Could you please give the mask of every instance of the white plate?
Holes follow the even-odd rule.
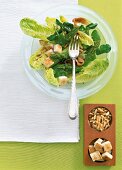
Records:
[[[109,62],[109,66],[105,72],[100,76],[94,80],[88,83],[82,84],[78,84],[77,87],[77,94],[80,99],[88,97],[97,92],[105,86],[112,76],[117,62],[117,46],[116,41],[112,32],[110,28],[106,22],[99,15],[87,8],[82,6],[74,5],[59,5],[61,6],[56,6],[50,9],[48,9],[42,13],[38,15],[38,17],[34,19],[43,24],[45,23],[45,19],[47,16],[52,17],[58,18],[61,15],[65,16],[70,21],[75,17],[84,17],[93,22],[94,23],[98,23],[98,27],[104,36],[106,41],[106,43],[110,44],[112,49],[110,53],[108,55]],[[34,39],[28,36],[24,35],[23,41],[22,44],[22,54],[24,61],[24,66],[27,74],[31,81],[35,86],[39,88],[39,90],[44,92],[51,96],[61,99],[65,100],[69,99],[70,95],[70,85],[68,85],[64,87],[56,87],[51,85],[45,80],[43,76],[43,72],[39,72],[32,69],[29,64],[29,58],[33,52],[34,53],[39,47],[38,39]]]

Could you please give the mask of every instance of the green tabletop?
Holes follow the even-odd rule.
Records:
[[[80,109],[80,142],[76,144],[46,144],[26,143],[0,142],[0,170],[91,170],[103,170],[101,169],[108,170],[108,169],[115,170],[121,170],[122,164],[122,130],[121,132],[122,126],[122,87],[122,49],[122,23],[121,25],[122,17],[122,0],[79,0],[79,4],[86,6],[92,9],[102,16],[103,16],[106,21],[110,24],[116,37],[119,47],[119,58],[117,68],[112,78],[108,84],[99,92],[91,97],[80,101],[81,106]],[[83,116],[82,105],[85,103],[116,103],[116,112],[117,116],[116,125],[116,145],[117,153],[116,166],[110,167],[88,167],[83,164]]]

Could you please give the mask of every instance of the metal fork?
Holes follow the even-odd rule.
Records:
[[[75,61],[79,54],[79,46],[78,39],[78,35],[74,36],[74,37],[69,46],[69,56],[71,57],[73,66],[72,76],[72,80],[71,93],[70,101],[69,106],[69,117],[72,119],[76,119],[76,118],[78,115],[78,109],[79,111],[78,104],[78,100],[76,92],[76,85],[75,70]]]

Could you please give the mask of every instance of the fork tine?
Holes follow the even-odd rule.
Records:
[[[78,36],[79,35],[75,35],[71,41],[69,45],[69,50],[79,50]]]
[[[72,50],[73,45],[73,41],[72,39],[69,45],[69,50]]]
[[[75,36],[74,39],[74,50],[78,49],[77,48],[77,36]]]
[[[79,52],[79,38],[77,34],[77,49]]]
[[[78,39],[78,35],[76,35],[75,40],[75,50],[79,50],[79,46]]]

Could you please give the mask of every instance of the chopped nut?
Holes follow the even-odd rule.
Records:
[[[99,107],[94,109],[89,113],[88,119],[89,121],[89,125],[93,128],[94,128],[99,131],[102,131],[110,127],[111,122],[112,118],[110,111],[103,107]],[[90,121],[93,120],[95,121]]]
[[[102,108],[98,108],[97,111],[97,112],[104,113],[104,110]]]

